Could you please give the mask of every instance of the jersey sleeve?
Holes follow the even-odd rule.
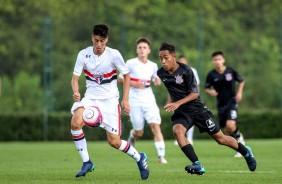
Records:
[[[115,50],[114,55],[114,63],[116,67],[122,76],[123,75],[128,74],[129,72],[123,58],[121,54],[118,50]]]
[[[127,68],[130,74],[130,62],[128,61],[125,63]],[[120,72],[118,77],[122,79],[124,78],[122,72],[121,74]]]
[[[153,82],[156,78],[159,78],[157,74],[158,68],[157,64],[156,63],[152,63],[155,65],[153,65],[153,69],[154,73],[153,73],[152,78]]]
[[[211,73],[209,73],[206,78],[205,85],[205,89],[211,88],[212,86],[212,77]]]
[[[234,75],[234,80],[239,82],[239,83],[244,81],[243,77],[239,74],[236,70],[232,69],[233,77]]]
[[[196,69],[195,68],[191,68],[195,77],[197,84],[198,86],[200,83],[200,81],[198,73]]]
[[[191,68],[187,70],[186,76],[186,80],[189,87],[188,88],[188,92],[191,92],[198,93],[197,83],[195,78],[195,74],[194,76],[193,72]]]
[[[83,70],[84,66],[84,62],[85,54],[82,52],[84,51],[80,51],[77,57],[77,58],[74,68],[73,74],[79,76],[80,76]]]

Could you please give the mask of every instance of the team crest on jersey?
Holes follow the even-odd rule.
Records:
[[[182,84],[183,82],[183,80],[182,75],[177,75],[175,76],[176,80],[177,85],[178,84]]]
[[[99,74],[94,74],[94,80],[99,84],[102,82],[104,77],[103,78],[103,74],[97,73]]]
[[[231,73],[228,73],[225,75],[226,81],[231,81],[232,80],[232,76]]]

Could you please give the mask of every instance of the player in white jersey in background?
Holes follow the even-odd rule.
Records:
[[[76,177],[85,176],[89,172],[93,171],[95,167],[90,158],[87,148],[86,140],[82,129],[84,125],[82,118],[83,113],[85,108],[89,106],[98,106],[103,116],[103,121],[100,126],[102,128],[106,130],[107,140],[111,146],[127,154],[135,160],[136,160],[140,173],[142,179],[147,179],[149,175],[149,169],[147,163],[147,157],[145,153],[138,153],[138,151],[126,141],[120,139],[121,131],[121,112],[119,104],[119,92],[117,86],[117,70],[124,76],[123,93],[123,98],[121,104],[125,113],[130,114],[130,108],[128,100],[130,82],[129,73],[122,56],[118,50],[107,47],[106,45],[108,41],[108,26],[103,24],[99,24],[94,26],[91,38],[94,45],[82,50],[78,54],[71,83],[73,92],[73,97],[74,103],[71,110],[73,116],[71,120],[71,133],[76,147],[82,159],[83,163],[81,170],[76,175]],[[83,71],[86,78],[86,92],[82,100],[79,90],[79,78]]]
[[[147,59],[151,51],[150,48],[150,41],[145,38],[139,38],[136,42],[136,49],[137,57],[129,60],[125,63],[128,69],[130,74],[130,81],[129,102],[131,109],[130,114],[130,118],[133,128],[130,132],[129,138],[128,140],[132,146],[134,145],[137,139],[142,137],[144,132],[144,127],[145,121],[149,124],[154,137],[155,146],[158,154],[158,162],[164,164],[168,163],[165,157],[165,145],[163,136],[161,130],[160,126],[161,122],[160,112],[158,107],[156,101],[152,88],[150,86],[152,82],[156,86],[160,86],[161,82],[156,73],[158,68],[157,64]],[[119,82],[123,83],[124,79],[123,76],[119,74]]]
[[[186,133],[186,137],[191,144],[193,145],[193,138],[194,130],[194,126],[192,126]],[[196,80],[197,87],[199,92],[200,92],[200,81],[199,76],[197,70],[189,65],[190,69],[191,68]],[[185,55],[181,55],[178,57],[178,61],[181,63],[188,65],[188,62],[184,56]],[[165,104],[171,103],[171,99],[169,95],[168,94],[167,103]],[[178,143],[175,139],[174,144],[177,145],[178,145]]]

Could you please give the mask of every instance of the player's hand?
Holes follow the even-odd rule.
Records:
[[[140,89],[144,89],[145,87],[144,83],[140,82],[134,82],[134,83],[133,87],[136,88]]]
[[[169,103],[164,106],[165,110],[165,111],[170,112],[174,111],[175,110],[179,107],[178,103]]]
[[[130,108],[128,100],[122,100],[121,104],[124,112],[126,112],[124,113],[128,115],[130,112]]]
[[[78,92],[74,92],[73,95],[73,99],[75,102],[79,102],[81,98],[80,93]]]
[[[210,90],[209,94],[212,96],[217,96],[219,94],[215,91],[217,90],[212,89],[214,90]]]

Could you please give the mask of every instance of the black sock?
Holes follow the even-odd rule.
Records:
[[[190,160],[193,164],[195,162],[198,161],[198,158],[191,144],[188,144],[184,146],[180,149],[184,152],[184,153]]]
[[[243,144],[239,143],[238,142],[238,147],[237,151],[242,155],[245,156],[248,152],[248,150]]]
[[[237,129],[233,132],[232,137],[234,137],[237,141],[238,139],[241,135],[240,136],[240,132],[238,128],[235,128]]]

